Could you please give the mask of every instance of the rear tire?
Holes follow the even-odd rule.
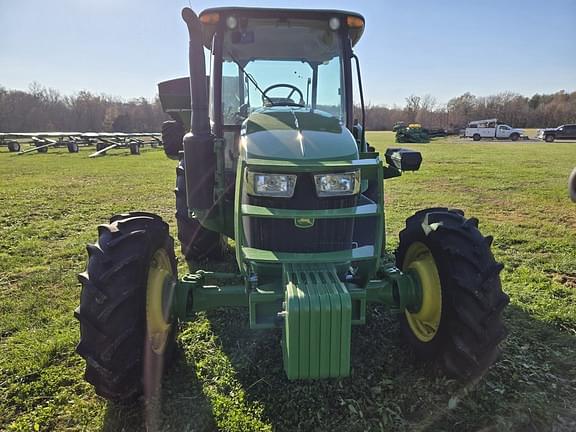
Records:
[[[474,134],[473,136],[473,140],[475,141],[479,141],[481,140],[481,136],[478,134]]]
[[[555,138],[555,136],[553,135],[546,135],[545,137],[545,141],[549,143],[550,143],[554,142]]]
[[[461,211],[442,208],[433,208],[418,212],[406,220],[406,228],[400,232],[400,244],[396,254],[398,268],[416,271],[423,285],[423,303],[418,311],[406,311],[400,315],[401,330],[406,341],[419,358],[426,361],[437,360],[448,375],[465,379],[479,377],[499,356],[499,344],[506,336],[507,332],[502,321],[502,311],[509,302],[509,298],[502,290],[499,275],[503,265],[495,261],[490,249],[492,237],[483,237],[477,227],[478,221],[474,218],[466,219]],[[425,309],[431,305],[430,299],[436,295],[442,310],[431,313]],[[432,273],[436,271],[435,275],[421,273],[424,262],[433,263]],[[419,255],[414,259],[415,250]],[[433,318],[426,320],[420,316]]]
[[[164,359],[168,360],[174,347],[175,321],[170,317],[167,285],[156,283],[166,277],[177,279],[173,239],[169,236],[168,225],[158,216],[147,213],[130,213],[112,217],[109,224],[100,225],[98,243],[87,246],[89,258],[86,271],[78,276],[82,286],[80,306],[74,314],[80,322],[80,341],[76,350],[86,361],[85,379],[94,386],[97,394],[109,400],[122,401],[130,400],[143,392],[157,388],[163,367]],[[158,316],[163,327],[158,330]]]
[[[164,150],[167,157],[174,159],[179,159],[179,152],[183,150],[183,138],[185,134],[185,130],[182,123],[175,121],[165,121],[162,125],[162,141]]]
[[[189,217],[186,196],[186,186],[184,164],[181,160],[176,169],[176,186],[175,190],[176,202],[176,217],[178,232],[178,238],[181,244],[181,251],[187,260],[199,261],[207,259],[221,259],[226,248],[224,239],[221,234],[203,227],[197,219]]]

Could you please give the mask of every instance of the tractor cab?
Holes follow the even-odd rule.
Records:
[[[364,18],[358,14],[343,11],[246,8],[214,8],[203,11],[200,15],[202,45],[210,52],[209,83],[210,118],[216,135],[224,128],[240,125],[253,112],[259,109],[273,107],[284,107],[303,108],[309,111],[324,111],[334,116],[349,129],[353,129],[351,64],[352,48],[359,40],[364,30]],[[169,80],[160,84],[160,97],[167,112],[175,112],[180,107],[179,120],[189,125],[189,106],[183,106],[189,93],[185,80]]]
[[[283,108],[275,112],[295,110],[326,113],[336,118],[342,124],[352,130],[352,91],[351,64],[352,46],[360,39],[364,26],[364,20],[360,15],[336,11],[256,9],[248,8],[220,8],[207,10],[200,14],[200,20],[203,24],[203,43],[211,52],[210,74],[211,78],[211,118],[216,129],[242,124],[251,113],[269,108]]]

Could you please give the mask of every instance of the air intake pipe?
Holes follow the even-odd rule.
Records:
[[[216,155],[214,151],[214,137],[211,132],[209,117],[209,107],[206,80],[206,73],[202,32],[202,24],[193,10],[185,7],[182,11],[183,19],[187,25],[189,33],[189,57],[191,108],[191,130],[184,137],[184,158],[188,209],[205,210],[212,208],[214,203],[214,189],[216,166]]]

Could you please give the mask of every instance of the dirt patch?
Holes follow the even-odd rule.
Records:
[[[576,275],[565,274],[561,273],[553,273],[552,276],[553,280],[570,288],[575,289],[576,289]]]

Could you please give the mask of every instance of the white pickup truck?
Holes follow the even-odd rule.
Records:
[[[471,138],[475,141],[479,141],[483,138],[492,139],[508,139],[516,142],[520,137],[524,135],[524,130],[515,128],[505,124],[499,124],[497,119],[489,119],[487,120],[482,120],[470,122],[466,128],[464,136],[467,138]]]

